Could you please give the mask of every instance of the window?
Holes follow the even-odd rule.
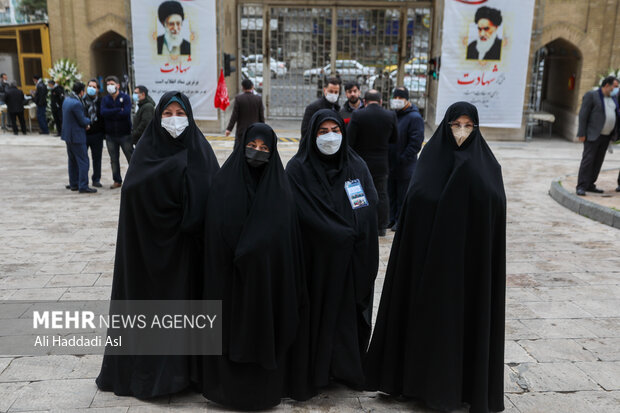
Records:
[[[23,58],[24,68],[24,83],[29,85],[33,85],[34,83],[33,79],[34,75],[42,75],[42,64],[40,58]]]
[[[34,30],[20,30],[20,37],[21,53],[42,53],[42,49],[41,34],[39,29]]]

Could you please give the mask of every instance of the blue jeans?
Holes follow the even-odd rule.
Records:
[[[99,183],[101,178],[101,169],[102,153],[104,136],[103,132],[91,135],[87,135],[87,146],[91,151],[92,164],[93,168],[92,181],[94,183]]]
[[[88,189],[88,180],[89,162],[86,145],[85,143],[78,144],[66,143],[68,158],[68,165],[69,183],[72,188],[77,188],[80,190]]]
[[[122,183],[122,179],[121,175],[119,154],[120,156],[119,146],[122,150],[129,164],[133,151],[133,147],[131,135],[118,136],[114,136],[106,135],[106,146],[110,157],[113,179],[117,183]]]
[[[39,126],[41,132],[45,134],[49,134],[49,132],[46,115],[46,106],[37,106],[37,118]]]

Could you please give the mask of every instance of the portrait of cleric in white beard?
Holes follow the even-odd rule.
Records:
[[[501,56],[502,40],[500,36],[503,29],[502,24],[502,14],[500,10],[484,6],[477,9],[474,18],[474,22],[476,26],[477,34],[467,47],[467,54],[466,59],[473,60],[500,60]]]
[[[191,55],[191,43],[182,37],[182,29],[185,18],[184,9],[179,1],[163,1],[158,8],[158,18],[164,29],[164,34],[157,37],[157,51],[158,55]]]

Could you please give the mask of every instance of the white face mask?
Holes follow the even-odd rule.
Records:
[[[337,102],[339,97],[339,95],[338,94],[326,93],[325,96],[326,100],[332,104]]]
[[[331,132],[318,136],[316,142],[318,148],[321,153],[325,155],[332,155],[336,153],[339,149],[341,145],[342,139],[342,135],[338,133],[332,132]]]
[[[116,86],[114,85],[107,85],[106,89],[109,94],[113,94],[116,93]]]
[[[174,116],[170,117],[162,118],[161,122],[161,126],[174,138],[176,138],[182,134],[184,130],[189,126],[189,122],[187,117],[179,116]]]
[[[460,128],[457,130],[453,129],[452,131],[456,141],[457,145],[460,146],[466,140],[473,130],[474,129],[464,128]]]
[[[399,110],[405,107],[405,101],[400,99],[391,99],[390,101],[390,105],[392,109]]]

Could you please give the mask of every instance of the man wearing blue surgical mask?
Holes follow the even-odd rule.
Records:
[[[604,190],[597,188],[595,184],[602,166],[609,143],[617,139],[618,135],[618,119],[619,109],[617,97],[619,88],[619,80],[613,76],[608,76],[603,80],[599,89],[587,92],[584,96],[578,118],[578,129],[577,134],[579,141],[584,143],[581,163],[579,169],[576,193],[580,196],[585,196],[586,192],[603,193]]]
[[[90,127],[86,132],[87,142],[87,146],[90,150],[93,170],[91,177],[92,181],[92,186],[99,188],[103,186],[100,182],[101,176],[101,169],[103,142],[105,137],[104,122],[101,112],[101,98],[99,95],[99,85],[97,79],[90,79],[86,88],[86,92],[83,98],[83,102],[85,107],[86,116],[91,120]]]
[[[153,117],[155,112],[155,102],[148,94],[148,90],[146,86],[140,85],[134,89],[133,100],[136,104],[138,108],[133,120],[132,140],[135,146]]]

